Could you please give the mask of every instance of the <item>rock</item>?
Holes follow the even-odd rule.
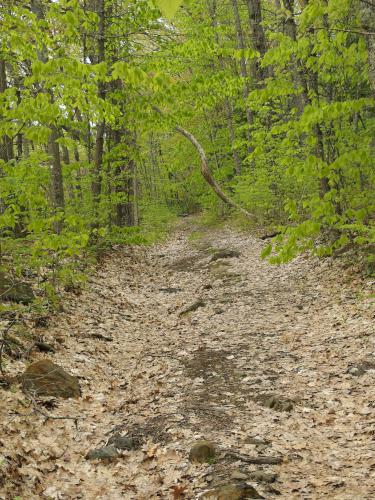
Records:
[[[114,435],[109,439],[108,444],[113,446],[117,449],[124,450],[130,450],[134,448],[134,444],[132,439],[126,436]]]
[[[198,300],[189,306],[188,306],[179,313],[179,316],[182,316],[190,312],[193,312],[197,310],[198,308],[203,307],[206,305],[204,301],[201,299]]]
[[[204,463],[215,458],[215,447],[213,443],[209,441],[204,440],[200,440],[195,443],[192,447],[190,451],[189,457],[190,461]]]
[[[265,446],[270,444],[270,442],[269,440],[256,438],[250,436],[246,438],[245,442],[248,444],[252,444],[256,446]]]
[[[233,258],[237,258],[240,256],[240,252],[236,250],[222,249],[220,249],[213,254],[210,260],[210,262],[212,262],[220,259]]]
[[[61,367],[46,359],[44,359],[31,364],[22,375],[18,377],[22,384],[22,388],[25,393],[30,393],[36,396],[48,396],[66,398],[78,398],[80,395],[80,390],[79,383],[77,378],[69,374]]]
[[[42,341],[38,341],[34,343],[36,344],[35,345],[39,350],[41,352],[50,352],[54,353],[55,351],[53,347],[49,344],[46,343]]]
[[[257,499],[263,499],[264,497],[259,494],[254,487],[245,483],[238,484],[233,484],[222,486],[206,492],[199,498],[218,500],[243,500],[252,498]]]
[[[109,342],[112,342],[113,340],[113,338],[99,333],[94,333],[90,334],[90,337],[95,339],[102,340]]]
[[[2,273],[0,273],[0,295],[2,300],[9,301],[26,304],[30,304],[35,298],[34,293],[30,285],[24,282],[20,282],[14,281],[10,278],[6,276]]]
[[[183,289],[179,287],[166,287],[164,288],[159,288],[159,291],[166,293],[171,293],[169,294],[176,293],[183,291]]]
[[[354,376],[360,376],[364,374],[365,372],[365,370],[361,369],[362,368],[355,366],[353,366],[349,368],[347,372],[351,375]]]
[[[374,370],[375,368],[375,362],[373,361],[372,361],[365,360],[355,365],[350,365],[347,371],[350,375],[355,376],[359,376],[363,375],[369,370]]]
[[[275,482],[277,478],[277,474],[267,473],[266,473],[262,471],[254,471],[249,474],[249,477],[253,480],[258,482],[269,483]]]
[[[230,479],[240,480],[244,481],[244,480],[248,479],[249,475],[242,472],[238,470],[234,470],[236,471],[233,471],[230,477],[232,478]]]
[[[121,455],[120,454],[117,448],[113,445],[109,445],[104,447],[92,450],[87,453],[85,457],[88,460],[112,460],[119,457]]]
[[[276,411],[284,411],[288,412],[292,410],[293,408],[293,404],[290,400],[274,396],[273,396],[266,398],[263,403],[264,407],[270,408]]]

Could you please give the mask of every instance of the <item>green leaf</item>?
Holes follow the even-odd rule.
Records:
[[[162,13],[169,20],[173,18],[178,9],[182,3],[182,0],[156,0],[156,2]]]

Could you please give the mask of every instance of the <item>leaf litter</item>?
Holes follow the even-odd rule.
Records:
[[[320,261],[302,256],[277,268],[258,258],[264,243],[255,238],[229,229],[207,230],[200,241],[189,242],[190,227],[181,227],[168,242],[150,248],[114,249],[91,280],[88,288],[80,297],[67,295],[65,311],[54,318],[43,336],[56,352],[32,354],[32,362],[47,357],[80,379],[81,399],[55,400],[47,413],[56,416],[77,416],[72,420],[55,420],[35,412],[18,387],[1,391],[0,498],[8,500],[17,496],[26,499],[115,499],[197,498],[209,492],[233,490],[232,481],[248,479],[246,483],[264,498],[365,500],[375,498],[375,403],[373,392],[375,369],[374,307],[370,297],[374,282],[362,280],[354,268],[344,269],[341,262],[330,260]],[[88,452],[109,446],[115,437],[128,437],[135,446],[119,450],[108,460],[86,460]],[[206,463],[189,462],[191,446],[202,439],[214,442],[218,455]],[[245,457],[268,457],[276,463],[254,464]],[[9,367],[16,375],[26,368],[20,359]],[[212,253],[221,250],[225,264],[219,257],[212,262]],[[272,477],[272,485],[260,478]],[[205,307],[188,307],[201,302]]]

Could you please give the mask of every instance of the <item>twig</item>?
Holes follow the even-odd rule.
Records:
[[[313,27],[312,29],[315,31],[320,30],[333,31],[351,33],[358,34],[366,36],[375,36],[375,32],[363,31],[359,30],[347,29],[336,28],[328,27]]]
[[[29,392],[27,392],[26,395],[28,397],[32,404],[34,412],[38,413],[45,417],[48,421],[48,419],[55,420],[72,420],[75,422],[76,428],[78,424],[78,420],[83,419],[83,417],[75,416],[74,417],[70,416],[54,416],[47,413],[40,408],[34,396]],[[28,417],[32,415],[32,413],[28,414],[18,414],[22,416]]]
[[[259,456],[255,457],[244,455],[241,454],[230,450],[226,452],[226,456],[231,456],[229,457],[235,458],[244,462],[252,464],[256,464],[260,465],[265,464],[274,465],[282,463],[283,459],[282,457],[273,457]]]

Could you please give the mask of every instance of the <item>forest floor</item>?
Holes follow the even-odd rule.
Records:
[[[42,412],[74,419],[47,419],[41,414],[30,411],[20,390],[0,391],[1,405],[0,468],[6,476],[0,489],[0,499],[140,499],[252,498],[250,490],[243,489],[246,481],[265,499],[375,499],[375,348],[373,294],[374,281],[362,279],[336,261],[301,257],[277,268],[260,259],[263,241],[226,227],[217,230],[194,227],[195,221],[185,220],[167,242],[148,248],[118,248],[108,255],[81,296],[70,295],[64,309],[43,332],[45,339],[59,348],[49,358],[80,379],[82,398],[57,401]],[[109,461],[85,459],[88,451],[106,445],[114,433],[132,437],[134,448]],[[189,462],[189,449],[200,438],[215,442],[216,457],[203,464]],[[254,465],[245,460],[250,456],[283,457],[278,465]],[[217,249],[230,250],[231,257],[218,258]],[[239,484],[239,489],[223,489],[219,496],[220,485]],[[25,364],[18,360],[11,369],[21,371]],[[33,361],[47,356],[41,353],[33,355]],[[278,476],[267,475],[253,475],[258,470]]]

